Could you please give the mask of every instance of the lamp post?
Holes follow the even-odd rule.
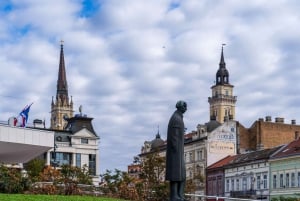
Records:
[[[54,160],[52,162],[53,167],[54,165],[54,169],[56,169],[56,167],[57,167],[59,162],[55,159],[58,159],[56,157],[56,153],[57,145],[58,144],[54,143],[54,151],[53,152],[54,156]]]

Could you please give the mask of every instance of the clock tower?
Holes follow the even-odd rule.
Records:
[[[225,44],[222,45],[221,57],[219,65],[219,68],[216,74],[216,78],[215,83],[216,84],[211,87],[212,91],[212,96],[208,98],[208,101],[210,105],[210,119],[212,120],[216,120],[220,123],[223,123],[226,119],[230,119],[234,120],[235,118],[235,104],[237,100],[237,97],[233,95],[233,90],[234,86],[229,83],[229,73],[227,69],[226,68],[226,64],[224,58],[223,47]]]
[[[57,89],[55,101],[53,97],[52,96],[51,111],[51,129],[53,129],[64,130],[64,129],[67,124],[67,119],[73,117],[73,105],[72,96],[70,101],[68,94],[68,88],[66,76],[66,72],[64,58],[63,41],[61,41],[60,59],[59,64],[59,68],[57,84]]]

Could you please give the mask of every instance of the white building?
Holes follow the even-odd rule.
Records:
[[[0,162],[6,164],[14,164],[25,163],[42,154],[53,148],[54,140],[54,132],[52,131],[39,129],[25,128],[11,126],[7,124],[0,124]],[[17,165],[21,168],[22,166]]]
[[[225,171],[225,197],[242,198],[249,198],[254,199],[269,200],[270,187],[269,180],[269,158],[281,147],[274,147],[276,148],[267,149],[259,151],[243,154],[236,155],[235,159],[230,162],[224,167]]]
[[[55,130],[55,138],[54,136],[55,142],[51,150],[48,151],[45,156],[46,165],[53,165],[60,166],[65,164],[75,166],[82,168],[86,166],[89,170],[89,172],[92,177],[94,185],[99,185],[100,179],[100,172],[99,149],[99,138],[93,128],[92,123],[92,118],[90,118],[85,115],[74,115],[76,116],[66,120],[69,121],[65,130]]]

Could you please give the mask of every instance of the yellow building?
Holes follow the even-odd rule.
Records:
[[[226,119],[230,119],[234,120],[235,118],[235,104],[237,100],[237,97],[233,95],[233,88],[234,86],[229,83],[229,73],[227,69],[226,68],[226,64],[224,59],[223,48],[222,46],[220,63],[219,64],[219,68],[216,74],[216,79],[215,83],[216,84],[211,87],[212,91],[212,96],[208,98],[208,101],[210,105],[210,119],[215,118],[218,122],[223,123]]]

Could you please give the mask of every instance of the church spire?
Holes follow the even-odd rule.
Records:
[[[69,100],[68,93],[68,88],[66,76],[66,74],[65,63],[64,58],[63,41],[61,41],[60,59],[59,64],[59,68],[57,84],[57,90],[56,99],[62,101],[63,104],[64,102],[68,104]]]
[[[226,64],[224,58],[223,47],[227,44],[222,44],[221,56],[220,63],[219,64],[220,68],[226,68]]]
[[[54,129],[63,130],[67,124],[67,119],[73,117],[73,103],[72,96],[70,101],[69,102],[68,90],[68,86],[66,76],[66,71],[64,58],[64,54],[63,41],[61,41],[60,55],[59,62],[58,78],[57,82],[56,101],[55,99],[54,101],[52,96],[51,109],[51,128]]]
[[[226,44],[222,44],[221,56],[219,66],[219,68],[216,74],[216,85],[220,85],[229,84],[229,74],[227,68],[226,70],[226,65],[224,57],[223,48],[225,45]]]

